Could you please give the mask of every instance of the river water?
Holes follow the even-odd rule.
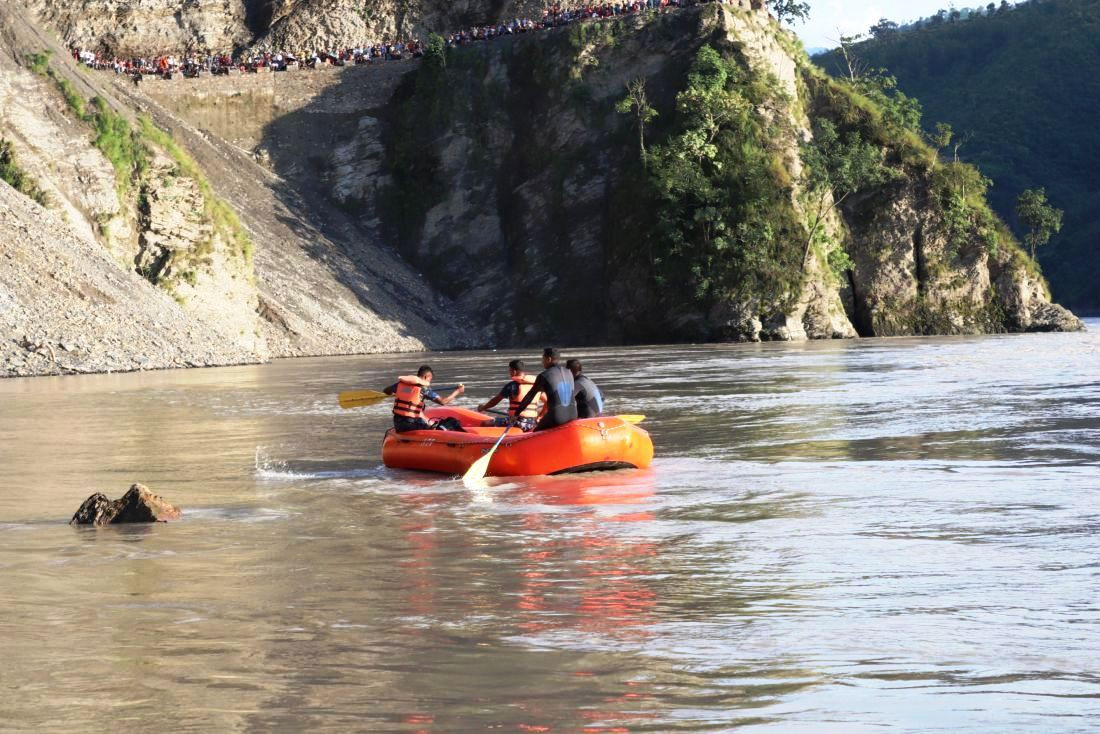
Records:
[[[0,728],[6,731],[663,732],[675,731],[898,732],[1100,732],[1100,321],[1087,334],[593,350],[581,354],[617,412],[645,413],[658,455],[652,470],[512,480],[472,493],[450,478],[386,470],[379,463],[387,406],[343,413],[334,402],[340,389],[381,387],[427,358],[417,355],[286,361],[259,367],[0,382]],[[93,490],[119,496],[136,480],[185,508],[184,519],[166,525],[77,529],[64,523]],[[431,355],[439,384],[467,381],[471,405],[504,383],[508,352]]]

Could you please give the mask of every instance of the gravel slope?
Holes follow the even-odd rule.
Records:
[[[194,320],[169,296],[134,273],[119,268],[101,247],[80,237],[57,214],[38,205],[0,181],[0,376],[103,372],[248,363],[259,360],[255,353],[236,348],[213,330]]]

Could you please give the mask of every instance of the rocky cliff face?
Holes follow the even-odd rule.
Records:
[[[290,356],[515,344],[789,339],[1080,328],[1074,316],[1052,303],[1038,270],[987,212],[976,172],[940,163],[921,142],[885,129],[870,102],[814,73],[795,41],[747,0],[664,15],[593,23],[462,48],[417,64],[403,63],[201,80],[146,81],[141,88],[111,74],[82,72],[20,8],[0,7],[0,39],[6,57],[23,63],[0,74],[0,131],[45,204],[4,188],[5,263],[0,259],[0,356],[7,374],[218,364]],[[889,176],[847,195],[814,226],[808,146],[817,142],[823,121],[870,141]],[[387,4],[387,17],[472,22],[463,13],[508,13],[510,4],[472,2],[468,5]],[[315,3],[274,3],[228,10],[260,35]],[[640,130],[633,113],[618,109],[630,83],[641,81],[656,118]],[[705,158],[712,162],[705,177],[676,173],[676,166]],[[27,58],[46,49],[54,52],[46,67]]]
[[[116,98],[105,96],[66,65],[65,55],[51,61],[47,41],[22,19],[5,13],[0,21],[7,58],[23,59],[29,67],[8,66],[0,76],[0,136],[8,143],[22,172],[41,190],[40,203],[21,201],[11,189],[6,192],[5,217],[10,236],[3,238],[9,267],[3,272],[9,306],[0,336],[8,357],[5,371],[15,374],[48,372],[117,370],[258,361],[270,354],[258,328],[257,297],[250,258],[210,216],[211,207],[218,205],[210,191],[201,191],[192,171],[185,172],[160,142],[141,135],[139,123],[122,115]]]
[[[254,362],[274,356],[322,355],[456,347],[482,343],[477,330],[397,257],[340,229],[341,213],[323,202],[306,202],[292,186],[233,145],[193,128],[122,78],[78,70],[55,40],[19,8],[0,6],[0,51],[6,60],[0,74],[0,149],[7,178],[21,183],[24,194],[3,184],[0,274],[0,376],[141,369]]]
[[[254,37],[249,28],[249,6],[259,3],[247,3],[243,0],[200,0],[188,2],[177,0],[142,0],[136,3],[125,0],[76,0],[72,2],[59,2],[55,0],[28,0],[23,4],[43,21],[55,29],[66,44],[128,56],[138,56],[180,52],[187,49],[226,51],[247,43]]]
[[[555,3],[539,0],[459,0],[443,2],[436,0],[188,0],[143,0],[139,2],[116,0],[79,0],[70,3],[57,0],[26,0],[28,8],[57,31],[65,43],[127,56],[174,54],[186,50],[224,52],[249,46],[297,51],[331,49],[350,44],[379,42],[435,32],[448,32],[519,16],[539,17],[543,9]]]
[[[434,283],[490,328],[501,343],[638,341],[791,339],[1080,328],[1080,321],[1052,304],[1041,277],[1003,229],[981,219],[982,202],[960,215],[942,199],[947,189],[924,147],[902,135],[874,140],[891,176],[888,182],[860,192],[827,216],[819,237],[813,238],[804,148],[823,118],[853,131],[872,123],[864,101],[830,99],[796,43],[763,11],[744,2],[659,17],[606,22],[450,52],[443,71],[424,68],[397,95],[382,125],[372,116],[329,156],[330,195],[370,219],[380,216],[385,230]],[[673,270],[667,257],[654,253],[653,235],[660,223],[647,174],[640,172],[637,129],[615,108],[633,79],[642,79],[657,116],[649,144],[668,140],[679,114],[675,95],[685,87],[693,59],[707,46],[734,60],[746,90],[763,88],[747,123],[766,134],[760,146],[767,161],[757,174],[772,179],[774,217],[763,219],[772,255],[754,263],[733,246],[704,270]],[[720,269],[734,288],[702,287]],[[362,180],[362,170],[387,172],[393,178]],[[379,165],[379,137],[385,142],[385,160]],[[739,222],[719,222],[733,231]]]
[[[547,0],[456,0],[449,2],[424,0],[275,0],[270,30],[258,35],[255,42],[259,46],[294,49],[335,48],[343,44],[359,42],[370,43],[425,35],[430,32],[446,33],[517,17],[540,17],[544,9],[556,4]]]
[[[852,321],[861,334],[879,336],[1077,330],[1083,326],[1067,309],[1050,303],[1050,293],[1036,265],[1018,250],[1010,247],[991,247],[970,232],[962,238],[950,230],[930,177],[911,180],[868,194],[846,206],[852,267],[847,272],[845,293],[849,300]]]

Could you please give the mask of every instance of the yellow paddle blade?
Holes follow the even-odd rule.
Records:
[[[492,457],[496,449],[495,445],[491,450],[482,457],[473,463],[464,475],[462,479],[463,483],[467,488],[471,488],[479,486],[486,476]]]
[[[637,424],[643,422],[646,417],[645,415],[633,414],[628,414],[624,415],[620,415],[614,416],[625,422],[633,424]]]
[[[462,478],[463,484],[468,488],[475,488],[481,485],[488,471],[492,457],[512,427],[508,426],[493,446],[487,453],[472,464]]]
[[[391,397],[381,392],[372,390],[360,390],[356,391],[346,391],[339,394],[338,398],[340,407],[344,409],[349,409],[368,406],[376,404]]]

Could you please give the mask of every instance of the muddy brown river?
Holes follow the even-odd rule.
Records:
[[[284,361],[261,367],[0,381],[0,729],[5,731],[646,732],[1100,732],[1100,321],[1087,334],[590,350],[579,353],[616,412],[644,413],[658,453],[651,470],[497,481],[473,493],[452,478],[386,470],[379,459],[388,406],[342,412],[335,403],[339,390],[380,387],[429,360],[441,385],[465,380],[472,406],[505,383],[507,359],[537,355],[511,351]],[[137,480],[184,508],[184,519],[164,525],[74,529],[65,523],[83,499],[97,489],[117,498]]]

